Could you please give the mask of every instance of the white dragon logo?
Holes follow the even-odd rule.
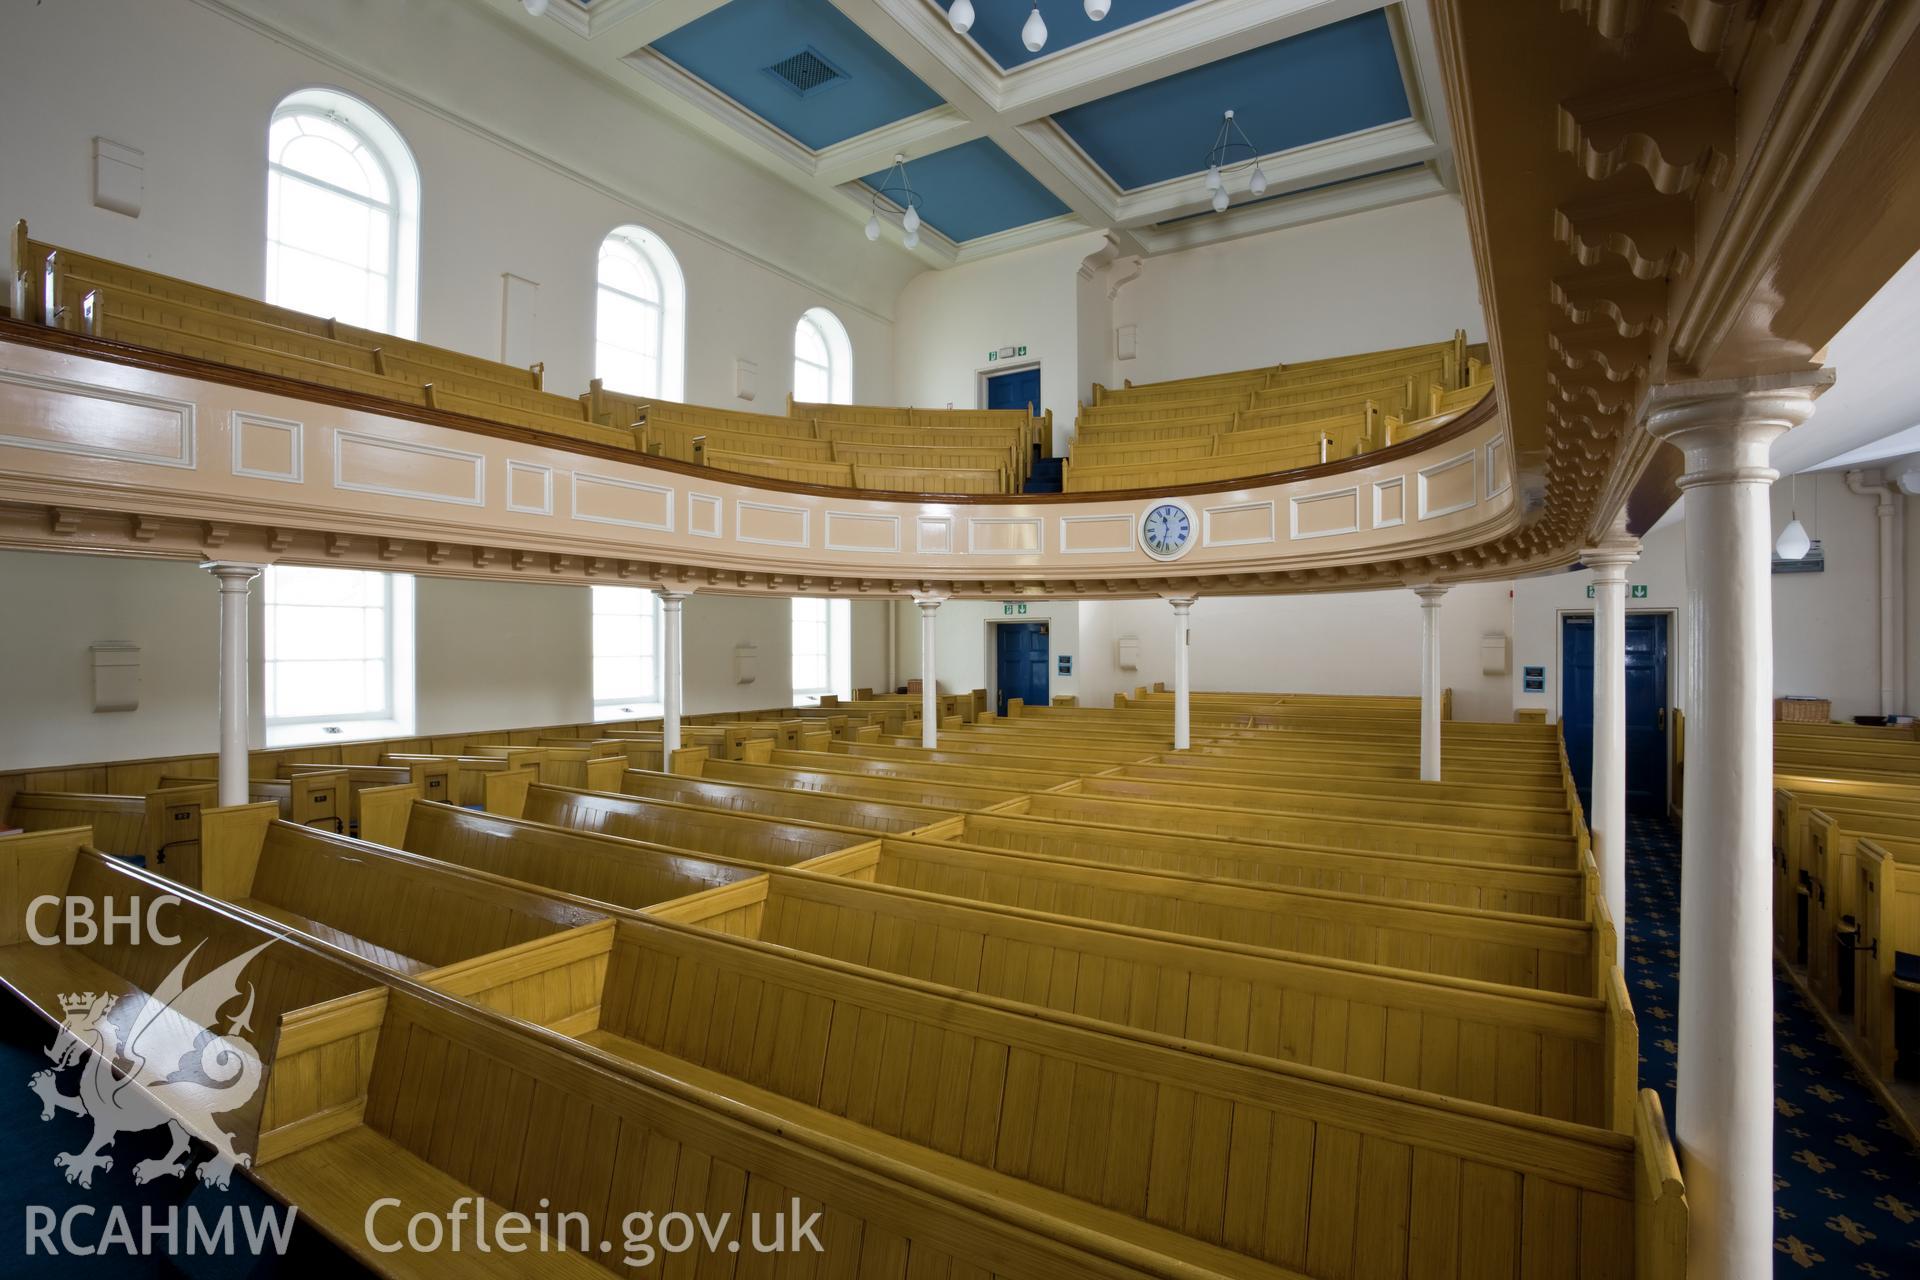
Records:
[[[222,1008],[239,996],[239,974],[273,939],[268,939],[187,986],[184,976],[203,943],[197,945],[151,993],[123,998],[89,992],[60,997],[66,1016],[54,1045],[46,1052],[56,1067],[34,1074],[29,1087],[41,1098],[43,1122],[60,1111],[93,1118],[93,1136],[81,1151],[54,1156],[69,1181],[90,1189],[94,1171],[111,1171],[113,1158],[103,1153],[120,1134],[167,1126],[172,1145],[164,1157],[139,1161],[132,1173],[140,1185],[162,1176],[184,1176],[192,1137],[212,1145],[215,1154],[197,1170],[202,1182],[226,1190],[233,1167],[250,1165],[251,1156],[235,1149],[235,1136],[222,1130],[213,1117],[245,1106],[259,1089],[264,1074],[258,1052],[237,1033],[251,1030],[255,991],[248,983],[246,1005],[222,1035],[213,1030]],[[64,1094],[57,1088],[57,1073],[85,1057],[76,1093]]]

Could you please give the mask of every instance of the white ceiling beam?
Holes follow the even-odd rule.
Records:
[[[813,172],[822,182],[838,185],[890,167],[895,154],[904,154],[911,158],[928,155],[983,136],[982,129],[954,107],[944,105],[824,149],[814,154]]]
[[[1430,164],[1418,168],[1360,179],[1321,191],[1304,192],[1290,199],[1246,206],[1236,214],[1200,217],[1173,224],[1135,230],[1149,254],[1172,252],[1359,213],[1446,193]]]
[[[577,0],[550,0],[546,18],[576,36],[588,40],[595,40],[612,34],[620,47],[616,52],[625,53],[650,43],[722,6],[728,0],[596,0],[584,4]]]
[[[957,45],[937,13],[915,0],[876,0],[901,26],[955,63],[987,70],[988,84],[983,96],[997,113],[1022,124],[1380,8],[1379,0],[1217,0],[1164,13],[1002,73],[968,41]]]
[[[1088,228],[1105,225],[1101,203],[1069,174],[1055,167],[1023,138],[1016,123],[1004,119],[968,79],[958,73],[942,53],[951,52],[952,34],[940,18],[941,27],[949,33],[948,49],[934,50],[914,39],[885,7],[894,0],[832,0],[836,7],[885,50],[978,128],[981,136],[989,137]],[[922,18],[938,11],[923,4]],[[1140,251],[1127,236],[1127,252]]]

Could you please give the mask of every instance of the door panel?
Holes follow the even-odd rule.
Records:
[[[1592,615],[1574,615],[1563,619],[1561,690],[1563,732],[1569,767],[1584,808],[1591,809],[1593,704],[1594,622]]]
[[[1004,716],[1009,698],[1019,697],[1028,705],[1045,706],[1050,702],[1049,645],[1049,625],[1044,623],[997,624],[996,711]]]
[[[1663,614],[1629,614],[1626,625],[1627,781],[1627,804],[1630,812],[1665,813],[1667,803],[1668,616]]]
[[[985,407],[989,409],[1027,409],[1031,405],[1031,412],[1038,412],[1040,399],[1040,370],[1035,367],[989,376],[987,380],[987,402]]]
[[[1630,812],[1664,813],[1667,807],[1669,687],[1668,616],[1664,614],[1629,614],[1626,621],[1627,805]],[[1562,655],[1562,716],[1568,763],[1583,805],[1591,808],[1593,708],[1592,704],[1594,623],[1592,615],[1573,615],[1563,618]]]

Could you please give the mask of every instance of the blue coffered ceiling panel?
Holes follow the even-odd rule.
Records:
[[[1038,53],[1027,52],[1020,35],[1033,7],[1033,0],[973,0],[976,18],[965,39],[969,38],[1004,71],[1095,39],[1161,14],[1197,2],[1193,0],[1113,0],[1108,16],[1096,23],[1086,16],[1082,0],[1039,0],[1038,6],[1048,30],[1047,42]],[[952,0],[935,0],[943,9],[951,7]]]
[[[1057,113],[1052,119],[1122,190],[1133,190],[1202,171],[1226,109],[1234,110],[1239,123],[1261,154],[1282,151],[1409,118],[1411,112],[1386,12],[1376,10]]]
[[[818,150],[941,105],[939,97],[826,0],[734,0],[656,41],[650,48],[808,148]]]
[[[1030,175],[990,139],[981,138],[922,158],[910,159],[906,168],[914,190],[921,196],[920,213],[926,223],[958,243],[1065,214],[1069,208]],[[877,188],[887,179],[885,170],[864,177],[866,185]]]

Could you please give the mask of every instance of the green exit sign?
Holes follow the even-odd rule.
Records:
[[[1629,584],[1629,595],[1631,599],[1648,599],[1649,587],[1644,584]],[[1590,599],[1595,598],[1596,592],[1595,586],[1590,584],[1586,589],[1586,596]]]
[[[1028,348],[1024,345],[1017,346],[1007,346],[990,351],[987,356],[988,362],[993,362],[1003,358],[1009,359],[1027,356]]]
[[[1027,615],[1029,606],[1024,602],[1003,602],[1003,615]]]

